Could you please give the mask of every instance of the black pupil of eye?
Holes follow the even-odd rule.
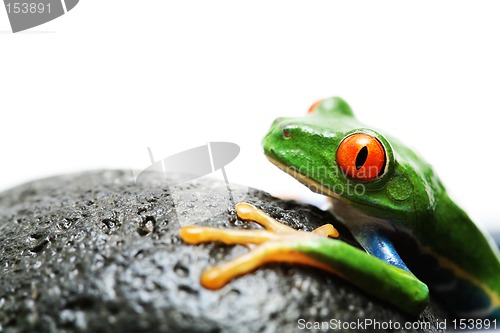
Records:
[[[356,170],[358,170],[363,166],[367,159],[368,155],[368,148],[365,146],[358,152],[355,163],[356,165]]]
[[[283,134],[285,138],[289,138],[291,137],[291,133],[287,130],[285,130],[287,129],[283,130]]]

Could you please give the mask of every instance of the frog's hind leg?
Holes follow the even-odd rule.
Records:
[[[188,226],[181,229],[180,236],[186,243],[195,244],[206,242],[220,241],[226,244],[261,244],[249,252],[226,263],[207,269],[202,275],[200,284],[209,289],[219,289],[232,279],[238,276],[243,275],[260,267],[270,262],[283,262],[303,264],[320,268],[329,271],[333,271],[330,267],[296,250],[296,244],[303,240],[318,237],[338,236],[338,232],[332,225],[328,224],[320,227],[311,232],[298,231],[275,220],[261,210],[247,203],[238,203],[236,207],[237,214],[242,219],[254,221],[263,226],[267,230],[227,230],[197,226]]]
[[[274,262],[296,263],[316,267],[334,273],[333,269],[327,265],[313,259],[293,249],[293,245],[280,240],[267,242],[253,249],[249,252],[234,259],[226,263],[211,267],[203,272],[201,278],[201,284],[208,289],[220,289],[230,281],[236,277],[240,276],[255,270],[263,265]]]

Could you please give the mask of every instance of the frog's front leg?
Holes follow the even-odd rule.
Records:
[[[302,239],[333,236],[338,238],[338,232],[330,223],[318,228],[311,232],[298,231],[275,220],[261,210],[247,203],[238,203],[236,207],[237,214],[241,219],[257,222],[267,230],[228,230],[190,225],[181,229],[180,236],[186,243],[195,244],[206,242],[220,241],[226,244],[262,244],[246,254],[224,264],[210,268],[203,272],[201,279],[201,284],[208,289],[220,289],[232,279],[238,276],[243,275],[258,268],[270,262],[279,262],[298,263],[318,267],[324,270],[331,271],[333,270],[323,263],[293,250],[292,243]]]
[[[316,267],[340,276],[359,287],[366,292],[391,303],[412,314],[418,314],[424,309],[428,302],[428,288],[411,273],[387,263],[342,241],[328,238],[328,236],[338,236],[338,232],[330,225],[325,225],[311,232],[298,231],[276,221],[262,211],[247,203],[240,203],[235,207],[239,217],[246,220],[252,220],[264,226],[268,230],[225,230],[196,226],[189,226],[181,228],[180,237],[189,244],[198,244],[203,242],[220,241],[227,244],[259,244],[247,253],[224,264],[207,269],[202,275],[201,282],[204,287],[211,289],[217,289],[222,287],[233,278],[247,273],[270,262],[280,262],[297,263]]]

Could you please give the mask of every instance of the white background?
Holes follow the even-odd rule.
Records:
[[[0,190],[40,177],[91,169],[108,168],[142,169],[150,163],[146,147],[151,147],[157,159],[212,141],[232,141],[242,146],[240,156],[226,168],[230,181],[264,189],[285,196],[299,195],[307,201],[312,198],[307,189],[268,163],[261,153],[260,141],[273,119],[279,116],[300,116],[316,99],[337,95],[347,100],[361,121],[398,137],[433,164],[452,194],[474,219],[493,228],[500,223],[498,211],[499,166],[500,56],[500,2],[420,1],[412,3],[399,1],[353,2],[315,1],[176,1],[81,0],[74,9],[62,17],[23,33],[12,34],[5,10],[0,7]]]

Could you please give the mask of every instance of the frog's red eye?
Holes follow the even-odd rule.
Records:
[[[323,100],[319,100],[317,101],[313,104],[310,107],[307,112],[308,113],[313,113],[317,107],[321,102]]]
[[[344,138],[340,144],[336,156],[337,162],[343,173],[347,176],[354,179],[364,181],[371,181],[382,175],[384,171],[386,162],[386,154],[383,146],[378,139],[370,135],[363,133],[355,133]]]

